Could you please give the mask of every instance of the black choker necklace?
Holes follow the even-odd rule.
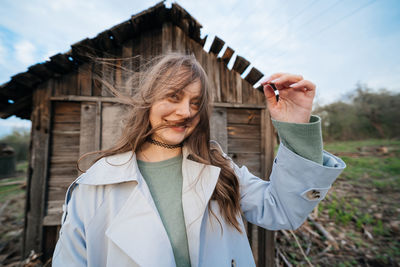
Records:
[[[147,138],[146,141],[152,144],[160,146],[165,148],[172,149],[179,148],[183,146],[183,143],[178,144],[174,145],[167,144],[154,140],[151,138]]]

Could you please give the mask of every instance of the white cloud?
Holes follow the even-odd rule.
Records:
[[[5,65],[6,63],[6,58],[7,50],[6,48],[2,43],[0,39],[0,65]]]
[[[14,47],[15,51],[15,55],[18,60],[23,64],[27,65],[32,64],[34,64],[36,59],[36,47],[30,42],[26,40],[19,41],[21,42],[16,43]]]

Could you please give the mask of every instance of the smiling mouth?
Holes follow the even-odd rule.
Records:
[[[165,121],[167,126],[171,128],[177,128],[184,129],[189,127],[191,125],[185,121],[171,121],[173,122],[165,120],[163,121]]]

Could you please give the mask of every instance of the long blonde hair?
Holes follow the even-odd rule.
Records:
[[[217,201],[223,217],[229,224],[241,232],[237,216],[240,212],[239,197],[239,183],[230,161],[224,157],[218,146],[210,141],[211,92],[207,76],[204,70],[193,55],[186,55],[174,53],[156,58],[148,69],[142,73],[140,82],[137,89],[133,90],[133,95],[123,101],[130,106],[130,113],[123,131],[122,135],[114,147],[97,152],[99,155],[94,162],[102,158],[121,153],[132,151],[137,151],[150,135],[160,128],[158,127],[152,129],[149,120],[150,108],[155,101],[165,98],[168,92],[172,89],[177,91],[181,90],[190,84],[196,81],[200,81],[201,85],[200,103],[198,111],[195,116],[199,116],[199,123],[191,134],[185,139],[184,144],[189,150],[191,159],[206,164],[210,164],[221,168],[219,178],[211,199]],[[105,85],[117,95],[118,91],[109,83]],[[209,203],[208,208],[211,213],[214,214]],[[79,162],[85,155],[80,158]],[[188,120],[193,120],[193,117]]]

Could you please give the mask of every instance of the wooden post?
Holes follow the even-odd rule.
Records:
[[[50,140],[51,103],[50,100],[52,80],[49,80],[46,85],[38,88],[33,94],[33,109],[31,117],[32,124],[31,143],[28,178],[28,183],[26,195],[26,204],[25,221],[23,247],[23,258],[27,257],[32,249],[36,252],[41,252],[43,247],[43,232],[42,221],[44,216],[48,171],[48,164]]]
[[[262,142],[262,149],[263,153],[261,155],[263,164],[262,165],[262,176],[269,180],[269,177],[272,170],[272,164],[274,155],[274,151],[275,139],[274,130],[267,107],[261,111],[261,120]],[[262,240],[258,240],[263,249],[258,252],[264,254],[263,259],[263,264],[258,265],[261,266],[271,267],[275,265],[274,260],[275,256],[274,231],[265,230],[260,228],[260,235]]]

